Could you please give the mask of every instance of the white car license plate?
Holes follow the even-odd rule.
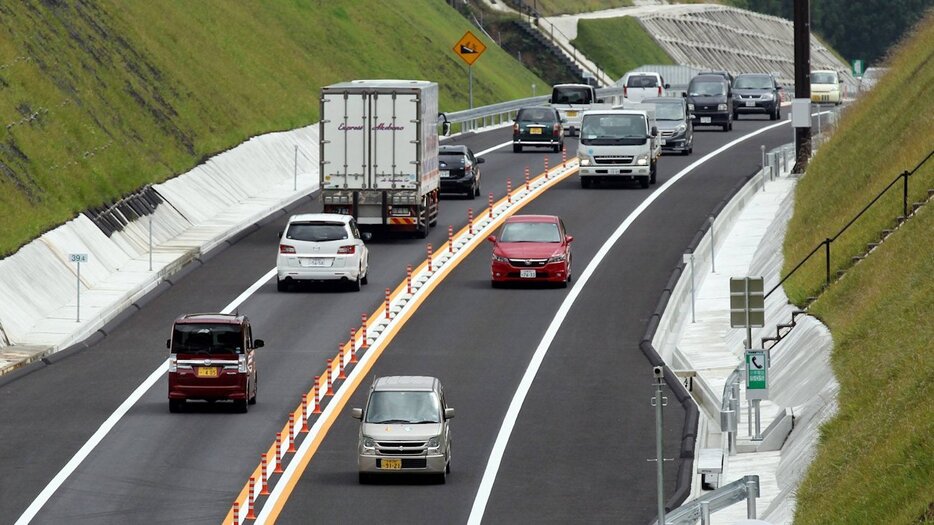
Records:
[[[666,139],[661,139],[660,144],[663,146],[667,144],[667,143]]]
[[[753,101],[746,101],[745,104],[746,107],[753,107],[755,106],[755,102]]]
[[[705,124],[707,124],[711,122],[711,117],[700,117],[700,123]]]
[[[301,266],[306,267],[330,267],[332,264],[333,258],[307,257],[303,257],[299,259]]]
[[[440,170],[440,177],[443,178],[448,178],[452,176],[451,171],[447,170]]]
[[[535,278],[536,276],[536,270],[527,269],[523,269],[521,270],[520,271],[520,278]]]

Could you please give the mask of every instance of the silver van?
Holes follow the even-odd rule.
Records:
[[[360,483],[367,483],[375,476],[382,474],[432,474],[439,483],[444,483],[450,470],[452,443],[450,421],[454,416],[454,408],[448,408],[440,381],[435,377],[415,376],[389,376],[376,379],[371,387],[365,408],[352,408],[352,417],[361,420],[358,442],[358,466]]]

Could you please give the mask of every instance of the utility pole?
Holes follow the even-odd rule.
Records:
[[[794,0],[794,44],[795,78],[795,98],[792,110],[793,120],[792,124],[795,128],[795,140],[796,162],[792,173],[803,173],[809,161],[811,150],[810,104],[811,91],[809,74],[810,70],[810,31],[809,0]],[[806,109],[806,117],[800,114]],[[805,117],[808,125],[804,126]]]

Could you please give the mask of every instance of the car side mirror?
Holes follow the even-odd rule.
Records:
[[[670,89],[670,84],[667,83],[663,85],[664,89]]]
[[[372,239],[373,235],[371,232],[361,232],[361,239],[365,241],[369,241]]]
[[[280,239],[281,239],[283,235],[283,231],[279,231],[278,233],[277,231],[277,238]]]
[[[783,90],[783,87],[779,85],[779,86],[776,87],[777,90]]]
[[[606,99],[604,98],[599,98],[601,99],[597,99],[597,103],[605,103]]]
[[[439,113],[439,117],[442,121],[442,136],[448,136],[450,132],[451,127],[451,123],[447,120],[447,116],[443,113]]]
[[[552,98],[550,96],[548,99],[548,103],[554,103]]]
[[[485,159],[481,157],[477,157],[476,159],[476,163],[479,164],[485,163]]]
[[[687,92],[682,92],[682,98],[687,98]]]
[[[453,419],[455,416],[455,412],[453,408],[445,408],[444,411],[444,418],[447,419]]]
[[[658,131],[657,127],[653,126],[651,129],[651,136],[655,137],[656,136],[658,135]]]
[[[166,348],[169,349],[171,348],[171,341],[170,339],[166,339]]]
[[[263,339],[255,339],[254,342],[254,348],[259,348],[264,347],[265,344]]]
[[[496,242],[496,237],[493,235],[492,235],[487,238],[487,239],[489,242],[494,243]]]
[[[575,238],[571,235],[567,235],[566,237],[566,241],[567,243],[571,243],[574,239]]]
[[[352,408],[351,411],[351,416],[356,419],[362,419],[362,408]]]

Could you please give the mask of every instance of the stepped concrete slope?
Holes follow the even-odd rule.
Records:
[[[744,384],[741,380],[739,420],[735,455],[730,453],[726,436],[720,429],[720,410],[724,387],[731,372],[743,361],[745,330],[729,327],[729,278],[761,275],[767,291],[778,283],[782,264],[782,242],[793,208],[794,180],[786,174],[773,181],[765,180],[768,172],[761,172],[737,194],[714,221],[712,240],[709,231],[694,251],[694,313],[692,322],[690,269],[686,269],[673,292],[653,343],[665,360],[683,375],[693,377],[692,394],[701,408],[697,450],[720,450],[724,457],[721,486],[751,474],[760,475],[760,496],[757,503],[758,518],[774,524],[793,522],[794,493],[815,453],[819,426],[835,413],[838,386],[829,363],[832,340],[828,329],[813,317],[798,314],[795,327],[770,352],[770,399],[762,402],[761,428],[765,439],[758,441],[751,439]],[[774,333],[776,324],[789,322],[795,309],[780,288],[766,300],[766,327],[753,330],[753,341]],[[740,503],[712,515],[712,523],[735,523],[747,518],[745,504]],[[707,493],[699,474],[694,480],[691,498]]]
[[[167,182],[155,185],[143,195],[89,216],[84,214],[41,236],[0,262],[0,375],[84,340],[159,285],[171,274],[274,212],[312,193],[318,186],[317,125],[286,132],[273,133],[254,138]],[[81,263],[79,283],[77,265],[69,261],[69,254],[88,254],[88,263]],[[149,261],[149,216],[152,220],[152,270]],[[80,321],[77,288],[80,284]]]
[[[636,16],[646,29],[676,63],[702,70],[725,70],[735,74],[746,72],[776,73],[781,83],[788,86],[794,86],[794,60],[793,23],[788,20],[730,7],[710,4],[692,4],[688,5],[646,5],[613,9],[577,15],[565,15],[546,18],[545,28],[553,24],[555,38],[568,45],[577,35],[578,20]],[[832,69],[844,72],[843,77],[850,93],[856,93],[857,82],[849,73],[849,66],[840,60],[812,35],[811,40],[811,69]]]

